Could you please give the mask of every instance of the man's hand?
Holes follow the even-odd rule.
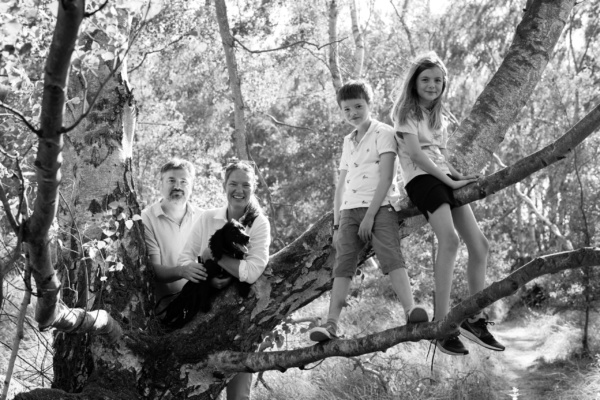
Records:
[[[359,227],[358,234],[361,239],[362,240],[366,243],[370,241],[372,236],[372,230],[374,223],[374,216],[370,216],[368,213],[363,219]]]
[[[224,278],[213,277],[210,281],[211,286],[220,290],[227,286],[231,283],[232,277],[228,277]]]
[[[186,279],[195,283],[197,283],[202,280],[207,280],[207,274],[206,270],[202,264],[193,262],[187,263],[189,264],[179,266],[180,272],[180,277]]]
[[[332,244],[333,246],[337,246],[336,245],[339,238],[339,229],[337,229],[333,231]]]

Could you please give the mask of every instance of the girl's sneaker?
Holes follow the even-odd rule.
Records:
[[[499,343],[487,329],[487,325],[493,325],[493,322],[488,322],[485,318],[481,318],[474,322],[469,322],[468,319],[461,324],[460,329],[461,334],[470,340],[488,349],[496,351],[504,351],[506,347]]]
[[[461,356],[469,354],[468,350],[464,346],[463,344],[457,336],[452,336],[445,338],[436,340],[436,347],[442,352],[449,355],[457,355]]]
[[[309,332],[309,336],[310,340],[317,342],[322,342],[333,339],[338,338],[337,334],[337,328],[334,323],[330,322],[326,322],[326,323],[318,327],[313,328]]]

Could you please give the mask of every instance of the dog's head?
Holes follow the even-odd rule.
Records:
[[[209,246],[214,259],[218,261],[224,254],[237,259],[243,259],[244,254],[248,252],[247,246],[249,242],[250,238],[246,233],[243,225],[235,220],[233,220],[228,222],[221,228],[215,232],[209,240]]]

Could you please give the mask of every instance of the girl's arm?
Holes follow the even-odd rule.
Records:
[[[407,150],[412,161],[420,168],[427,173],[435,177],[453,189],[457,189],[466,185],[476,180],[471,178],[457,181],[453,180],[440,170],[434,162],[430,160],[428,156],[422,151],[417,135],[413,134],[405,134],[403,136]]]
[[[392,183],[396,157],[396,153],[392,152],[388,152],[380,155],[380,162],[379,166],[380,172],[380,179],[368,209],[360,225],[358,234],[361,239],[366,242],[370,240],[372,235],[372,229],[374,222],[374,218],[380,208],[385,197]]]

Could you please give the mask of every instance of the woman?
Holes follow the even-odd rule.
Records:
[[[203,264],[197,262],[198,256],[202,256],[203,262],[212,257],[208,245],[209,238],[228,221],[235,219],[242,223],[246,228],[246,232],[250,237],[247,253],[244,260],[239,260],[225,255],[217,262],[220,266],[242,282],[254,283],[262,274],[268,262],[270,240],[270,223],[262,211],[254,194],[257,178],[253,167],[247,161],[237,160],[226,166],[224,188],[227,199],[227,205],[220,208],[205,210],[195,224],[177,263],[197,272],[187,278],[195,282],[207,278]],[[233,400],[248,399],[253,375],[249,373],[239,373],[229,383],[227,387],[227,400]],[[212,278],[211,283],[216,288],[222,288],[228,285],[233,278],[229,277],[224,279]]]

